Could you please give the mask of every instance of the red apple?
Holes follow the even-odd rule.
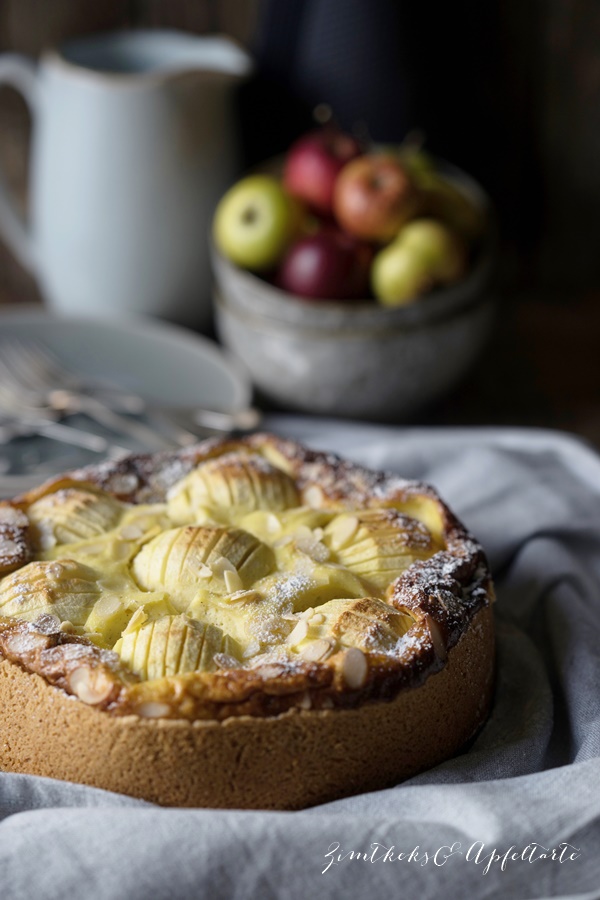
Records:
[[[347,163],[335,183],[333,203],[334,214],[340,226],[350,234],[363,240],[385,242],[394,238],[402,227],[418,210],[418,193],[406,169],[400,160],[393,156],[385,154],[367,154]]]
[[[372,256],[371,248],[360,244],[349,237],[331,229],[325,229],[315,235],[306,237],[292,245],[284,258],[276,277],[276,284],[288,292],[313,299],[336,300],[346,300],[357,299],[368,296],[369,272]]]
[[[288,152],[286,159],[283,178],[284,184],[289,193],[306,203],[313,210],[323,215],[331,215],[334,185],[338,175],[345,165],[361,153],[361,148],[356,139],[332,127],[326,127],[321,130],[309,133],[294,143]]]

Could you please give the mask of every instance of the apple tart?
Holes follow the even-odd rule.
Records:
[[[255,435],[242,439],[210,440],[176,453],[134,455],[72,472],[0,506],[0,768],[79,782],[140,797],[164,805],[293,809],[396,783],[455,754],[479,730],[489,711],[493,678],[493,588],[484,553],[431,487],[365,468],[270,435]]]

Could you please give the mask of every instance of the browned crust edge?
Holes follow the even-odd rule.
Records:
[[[203,461],[240,449],[267,453],[296,480],[301,490],[319,488],[324,506],[381,506],[409,502],[413,497],[426,497],[434,502],[441,516],[447,549],[424,562],[416,562],[395,582],[389,601],[399,609],[408,610],[416,621],[405,641],[402,653],[398,657],[370,656],[367,682],[358,690],[349,690],[333,657],[328,664],[302,663],[289,670],[279,664],[217,673],[198,673],[139,684],[121,668],[115,655],[99,650],[88,642],[62,634],[37,634],[26,624],[8,620],[0,621],[0,653],[26,670],[43,676],[48,682],[71,693],[70,675],[84,664],[103,687],[97,709],[124,717],[151,701],[167,704],[171,718],[226,720],[236,716],[274,717],[296,707],[309,706],[316,711],[337,707],[346,709],[393,698],[400,692],[427,683],[427,679],[444,668],[448,653],[467,632],[475,615],[493,600],[493,587],[484,553],[431,487],[349,463],[332,454],[312,451],[294,442],[259,433],[243,439],[210,440],[176,453],[130,455],[122,459],[82,469],[51,481],[7,504],[0,505],[0,532],[10,525],[13,545],[22,548],[21,566],[30,556],[26,524],[15,534],[22,511],[34,500],[69,484],[84,482],[100,488],[123,500],[136,503],[163,499],[168,488]]]
[[[450,651],[445,667],[417,689],[402,690],[392,701],[367,704],[358,709],[329,711],[293,710],[267,720],[246,716],[220,722],[150,721],[135,716],[109,717],[69,696],[37,676],[6,660],[0,662],[0,701],[3,727],[0,742],[0,768],[10,772],[21,772],[78,782],[138,797],[166,806],[235,808],[298,809],[357,792],[384,788],[441,762],[459,750],[480,728],[488,713],[492,695],[494,644],[492,608],[484,607],[475,614],[468,629]]]

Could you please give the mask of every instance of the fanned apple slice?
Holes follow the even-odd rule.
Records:
[[[364,652],[375,653],[393,653],[397,648],[399,641],[414,623],[413,619],[377,598],[360,598],[356,599],[334,599],[300,616],[294,628],[287,639],[288,646],[304,657],[316,661],[329,655],[336,650],[347,648],[356,648]]]
[[[366,591],[363,583],[354,574],[340,566],[316,563],[309,559],[297,560],[290,556],[293,561],[290,565],[262,580],[256,587],[267,598],[276,601],[282,613],[300,612],[311,607],[318,607],[332,599],[342,597],[363,597]]]
[[[126,507],[118,500],[103,492],[94,492],[76,488],[64,488],[54,493],[48,494],[35,501],[27,510],[27,515],[32,526],[33,545],[40,550],[47,550],[54,546],[73,543],[100,536],[116,526]]]
[[[143,678],[154,679],[198,671],[212,671],[217,667],[214,658],[219,652],[236,659],[240,653],[239,645],[228,635],[213,625],[200,622],[182,615],[164,617],[144,623],[138,628],[127,631],[117,643],[114,649],[132,670]]]
[[[383,601],[373,598],[360,598],[343,607],[336,607],[337,600],[319,610],[325,617],[332,634],[343,646],[354,647],[370,652],[390,653],[396,650],[398,642],[414,623],[414,619],[402,612],[395,609]]]
[[[195,522],[199,511],[204,517],[207,509],[222,517],[224,521],[234,520],[240,516],[259,509],[277,511],[299,505],[299,495],[294,481],[285,473],[257,454],[230,453],[204,463],[180,481],[167,500],[170,518],[177,523]]]
[[[188,526],[163,532],[143,547],[133,561],[133,573],[139,585],[146,590],[169,590],[175,595],[190,588],[207,589],[216,593],[235,593],[266,575],[273,569],[275,562],[272,550],[248,532],[234,528],[198,526]]]
[[[72,559],[62,559],[58,561],[44,562],[36,561],[28,564],[3,580],[0,585],[0,615],[13,616],[32,622],[41,615],[49,614],[57,617],[61,621],[68,621],[75,625],[83,625],[101,592],[97,579],[97,572],[85,565]]]
[[[344,513],[337,516],[324,529],[323,542],[330,548],[333,558],[366,581],[378,591],[382,591],[416,560],[430,557],[441,548],[424,524],[393,509],[370,509],[353,513]]]

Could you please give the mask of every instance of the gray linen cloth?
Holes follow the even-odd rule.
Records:
[[[600,459],[578,440],[552,432],[513,430],[423,430],[335,423],[295,417],[271,417],[267,426],[317,447],[335,450],[364,464],[431,481],[487,549],[497,584],[498,675],[493,714],[467,753],[392,789],[353,797],[296,813],[161,809],[139,801],[80,786],[26,776],[0,774],[0,898],[84,898],[298,898],[488,898],[600,898]]]

